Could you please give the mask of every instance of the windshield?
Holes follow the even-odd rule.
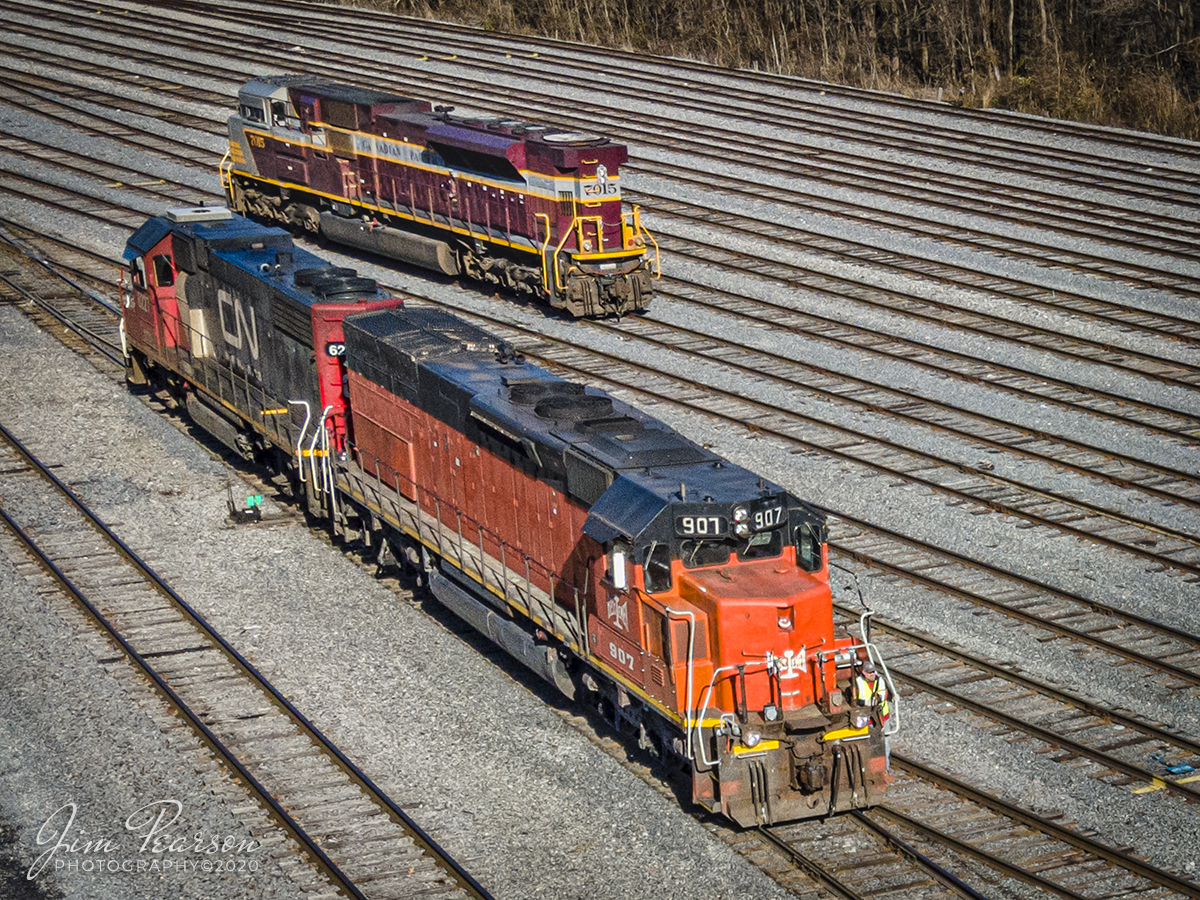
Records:
[[[780,528],[772,531],[756,533],[745,539],[705,540],[692,540],[680,542],[680,557],[685,567],[689,569],[727,564],[732,553],[736,552],[739,561],[745,561],[778,557],[783,553],[783,533]]]
[[[680,552],[681,558],[686,568],[693,568],[716,565],[722,565],[728,562],[731,550],[729,542],[725,541],[683,541],[680,546]]]
[[[745,545],[739,549],[738,556],[740,560],[749,560],[771,558],[781,555],[783,547],[783,532],[780,528],[772,531],[753,534]]]

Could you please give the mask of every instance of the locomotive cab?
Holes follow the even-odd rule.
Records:
[[[772,485],[747,485],[715,463],[700,502],[687,501],[699,491],[683,483],[673,502],[652,513],[638,510],[636,502],[618,493],[625,509],[624,520],[601,499],[591,513],[624,530],[610,543],[609,582],[638,595],[646,609],[655,609],[668,625],[662,645],[684,725],[680,750],[693,771],[693,800],[747,825],[824,815],[877,803],[887,781],[885,736],[897,726],[875,700],[855,695],[855,677],[865,659],[879,660],[871,645],[835,635],[823,516],[819,511]],[[642,620],[655,618],[644,610]]]

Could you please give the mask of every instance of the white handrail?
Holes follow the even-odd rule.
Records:
[[[299,434],[297,438],[296,446],[297,468],[299,480],[301,484],[305,483],[302,448],[304,437],[311,420],[311,411],[310,404],[304,400],[288,400],[288,406],[294,405],[303,406],[306,413],[306,417]]]

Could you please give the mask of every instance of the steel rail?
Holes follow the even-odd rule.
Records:
[[[0,437],[11,444],[26,462],[55,487],[119,553],[125,560],[148,580],[200,630],[222,650],[226,657],[268,694],[273,703],[283,710],[320,749],[331,758],[344,773],[382,807],[384,811],[458,883],[476,900],[493,900],[490,894],[402,809],[350,760],[264,676],[180,596],[114,532],[60,479],[28,450],[4,425],[0,423]]]
[[[1101,544],[1162,566],[1200,576],[1200,564],[1176,559],[1099,534],[1076,528],[1064,523],[946,486],[923,476],[875,462],[868,462],[842,450],[818,444],[755,421],[753,427],[757,432],[915,484],[919,484],[936,492],[1084,540]],[[546,345],[561,345],[603,361],[669,380],[691,384],[687,380],[566,338],[552,337],[478,311],[462,309],[447,303],[413,295],[399,288],[389,287],[395,293],[404,294],[465,316],[529,336]],[[600,380],[624,390],[632,390],[661,402],[694,410],[707,416],[721,418],[745,427],[746,422],[650,389],[643,385],[634,387],[598,372],[551,357],[543,356],[531,347],[522,347],[525,354],[561,368],[585,373],[593,380]],[[790,411],[781,411],[776,406],[709,385],[703,385],[709,395],[830,430],[843,432],[861,441],[862,434]],[[963,465],[934,460],[941,466],[987,480],[994,480],[994,476],[979,473]],[[872,442],[881,444],[910,456],[922,456],[920,452],[880,438],[870,438]],[[1019,486],[1025,493],[1040,494],[1059,503],[1065,502],[1026,486]],[[1105,518],[1120,519],[1116,514],[1103,513]],[[595,327],[612,327],[596,321]],[[1197,539],[1189,537],[1188,542],[1195,543]],[[1066,504],[1080,506],[1077,501]]]
[[[626,139],[635,140],[648,145],[654,144],[659,133],[666,128],[681,129],[676,140],[688,140],[689,133],[685,130],[681,124],[672,120],[664,120],[663,124],[655,131],[650,131],[644,136],[639,137],[636,133],[640,127],[626,122],[623,135]],[[239,28],[244,28],[247,19],[244,14],[234,17],[222,10],[209,7],[198,7],[211,18],[228,18],[232,21],[236,21]],[[1061,172],[1055,173],[1054,177],[1066,181],[1078,180],[1082,186],[1090,186],[1092,182],[1091,178],[1086,178],[1077,172],[1064,168]],[[74,18],[79,24],[94,28],[99,24],[82,16],[61,12],[55,14],[53,18]],[[496,67],[489,67],[486,62],[473,61],[469,59],[461,59],[461,65],[471,68],[478,69],[485,73]],[[782,142],[780,152],[786,155],[796,155],[800,150],[800,144]],[[467,79],[452,79],[464,84],[467,90],[478,92],[485,89],[477,86],[478,82],[473,82]],[[745,153],[770,159],[758,151],[762,141],[754,144],[749,144]],[[984,214],[998,217],[995,212],[987,212],[996,206],[996,200],[988,201],[986,197],[978,202],[985,203]],[[936,176],[925,173],[913,173],[909,177],[914,180],[934,181]],[[646,96],[647,88],[642,88],[638,91],[624,90],[631,98],[642,99]],[[698,144],[693,152],[702,155],[714,155],[708,145]],[[731,106],[725,113],[733,117],[745,116],[745,111],[737,107]],[[930,148],[928,144],[924,143],[918,145],[924,155],[937,155],[937,148]],[[864,139],[869,141],[878,142],[882,141],[877,131],[864,134]],[[729,131],[729,141],[745,140],[744,135],[737,131]],[[878,178],[883,186],[894,182],[894,175],[889,183],[887,173],[871,176]],[[293,12],[282,24],[296,28],[296,16]],[[560,118],[569,117],[571,112],[580,108],[580,103],[572,105],[571,110],[558,112]],[[193,28],[191,43],[208,38],[207,34],[201,35]],[[676,95],[671,97],[672,102],[677,106],[690,106],[687,102]],[[994,167],[1003,168],[1008,162],[1001,157],[991,162]],[[855,160],[852,156],[845,154],[848,161],[846,165],[863,165],[862,160]],[[1110,204],[1106,206],[1118,213],[1127,213],[1126,208]],[[1019,221],[1023,224],[1027,222],[1028,216],[1015,217],[1007,216],[1008,221]],[[510,101],[514,93],[510,92],[500,98],[499,105],[503,107],[505,101]],[[1116,230],[1128,227],[1128,220],[1122,217],[1120,226],[1108,226]],[[1191,241],[1181,240],[1176,242],[1185,250],[1191,247]],[[272,18],[269,14],[259,13],[259,20],[269,22]],[[614,111],[604,107],[598,107],[596,112],[613,114]],[[614,88],[611,82],[605,85],[607,90],[622,92],[620,87]],[[711,104],[702,107],[697,105],[697,109],[706,112],[712,112]],[[1144,185],[1140,185],[1142,191],[1147,191],[1157,197],[1163,191],[1151,192]],[[942,189],[943,193],[953,195],[953,187],[949,186]],[[895,138],[892,142],[902,144],[910,139],[902,138]],[[1190,197],[1177,199],[1176,203],[1185,204],[1189,202]],[[451,79],[442,79],[440,86],[443,92],[446,92],[445,82]],[[832,127],[823,123],[818,130],[826,131]],[[517,92],[522,96],[535,96],[528,92]],[[1089,232],[1080,232],[1084,234],[1089,234],[1094,239],[1106,240],[1099,238]],[[1047,198],[1054,198],[1055,194],[1044,192]],[[1093,207],[1105,206],[1105,204],[1092,204]],[[831,112],[826,108],[822,111],[827,115]],[[157,39],[162,40],[162,35],[153,35]],[[1041,200],[1041,207],[1046,206],[1045,200]],[[962,182],[960,178],[955,184],[961,186]],[[815,126],[810,125],[806,127],[811,131]],[[844,176],[838,174],[837,179],[841,180]],[[839,137],[844,136],[844,132],[838,132]],[[1020,169],[1023,173],[1027,171],[1027,167]],[[1067,216],[1063,215],[1058,217],[1067,220]],[[420,77],[425,73],[417,73],[416,77]],[[1187,223],[1187,219],[1180,219],[1182,223]],[[1088,222],[1087,218],[1080,218],[1084,222]],[[1036,193],[1035,189],[1030,189],[1031,193]],[[1082,217],[1086,214],[1082,212],[1078,215]],[[1163,240],[1173,240],[1167,236]],[[219,51],[225,47],[218,46]],[[798,125],[801,129],[807,126]],[[956,158],[956,162],[962,161]]]
[[[1005,817],[1012,819],[1141,876],[1158,885],[1185,896],[1200,900],[1200,886],[1142,861],[1131,855],[1109,847],[1033,813],[1024,811],[991,794],[971,787],[953,777],[928,767],[902,754],[893,752],[892,762],[920,779],[934,783],[971,802],[989,809]]]
[[[939,375],[986,387],[1024,400],[1051,405],[1061,409],[1121,423],[1172,439],[1200,443],[1200,417],[1051,376],[1017,369],[1005,363],[971,356],[965,353],[900,335],[894,335],[859,324],[844,322],[809,311],[787,307],[769,300],[746,297],[708,285],[691,282],[672,276],[663,276],[664,281],[738,303],[747,303],[784,316],[809,319],[817,324],[813,333],[797,325],[785,325],[764,316],[756,316],[742,311],[732,312],[726,307],[707,303],[678,291],[663,290],[662,294],[678,302],[695,305],[781,328],[841,347],[877,355]],[[1148,414],[1197,422],[1190,430],[1177,430],[1126,415],[1003,382],[1003,377],[1040,381],[1052,387],[1143,410]],[[998,372],[998,378],[993,380],[905,354],[860,343],[822,330],[822,326],[860,333],[868,340],[873,339],[912,349],[926,356],[938,356]],[[1029,428],[1029,434],[1040,440],[1070,440],[1047,432]],[[1082,448],[1112,455],[1112,450],[1080,444]],[[986,421],[990,418],[973,410],[964,413]],[[1132,458],[1136,465],[1153,468],[1156,464]],[[995,420],[1009,428],[1021,427],[1003,420]],[[755,273],[754,277],[771,278],[761,273]],[[882,390],[898,391],[895,387],[883,387]],[[1187,478],[1194,478],[1193,473],[1185,473]],[[1165,469],[1164,475],[1177,470]],[[1091,361],[1104,366],[1103,361]]]
[[[631,64],[623,70],[632,75],[644,75],[647,64],[659,64],[676,72],[681,70],[764,86],[764,90],[746,93],[757,104],[790,109],[795,100],[781,101],[779,91],[786,88],[817,92],[821,95],[847,96],[883,106],[892,106],[957,118],[978,118],[988,122],[1056,136],[1074,131],[1094,140],[1110,140],[1143,150],[1154,148],[1162,152],[1200,157],[1200,150],[1184,139],[1130,132],[1085,123],[1021,116],[1003,110],[973,109],[937,101],[913,98],[878,90],[839,85],[803,77],[748,69],[735,70],[716,64],[673,57],[667,60],[641,52],[588,45],[585,49],[575,42],[534,35],[493,35],[475,27],[356,7],[351,14],[370,23],[368,34],[377,41],[380,35],[379,23],[393,26],[390,33],[406,37],[440,31],[448,33],[456,46],[466,43],[493,50],[507,50],[514,41],[557,51],[573,63],[579,55],[596,55],[608,61],[621,59]],[[292,0],[275,16],[263,15],[266,21],[297,23],[296,8],[304,8],[344,27],[348,10],[341,6],[335,15],[325,3],[308,0]],[[1005,139],[1004,143],[1016,145],[1024,151],[1068,160],[1077,165],[1079,157],[1088,156],[1098,166],[1111,166],[1120,172],[1111,157],[1060,150],[1041,142]],[[935,127],[948,134],[948,138],[994,145],[987,135],[943,125]],[[916,126],[888,115],[856,116],[884,125],[920,127],[926,136],[929,126]],[[847,111],[824,103],[809,102],[805,105],[826,118]],[[213,9],[213,5],[189,0],[177,5],[203,13]],[[1145,166],[1129,162],[1124,168],[1143,170]],[[536,59],[548,58],[538,52]]]
[[[1033,438],[1102,456],[1180,481],[1193,480],[1193,473],[1141,461],[1129,455],[1044,432],[1029,430],[1001,419],[914,394],[859,376],[828,370],[771,350],[728,341],[676,322],[667,324],[652,320],[641,320],[622,326],[621,334],[630,334],[649,343],[741,371],[753,377],[811,393],[836,403],[875,413],[1015,455],[1039,461],[1184,506],[1200,506],[1200,497],[1192,498],[1097,471],[1081,464],[1064,462],[1051,455],[975,433],[957,426],[928,420],[905,410],[893,410],[882,404],[846,395],[832,388],[815,385],[723,357],[709,355],[645,334],[656,326],[703,342],[721,342],[721,346],[820,375],[827,380],[837,380],[894,396],[910,404],[916,403],[1021,433],[1020,438]],[[1198,536],[1119,513],[1082,499],[1041,489],[970,466],[934,457],[862,431],[852,432],[893,449],[926,456],[938,463],[1042,498],[1079,507],[1093,513],[1188,542],[1200,542]],[[808,419],[834,430],[850,431],[824,420]],[[1108,416],[1136,427],[1147,427],[1137,421]],[[741,313],[713,306],[730,316],[743,317]],[[1191,437],[1181,432],[1165,432],[1172,437]],[[953,371],[938,370],[953,377]],[[1030,392],[1027,397],[1043,399]],[[847,341],[829,340],[853,346]]]
[[[899,851],[904,856],[915,861],[939,881],[971,900],[989,900],[986,896],[976,890],[939,864],[904,841],[896,834],[882,827],[861,810],[855,810],[849,814],[866,826]]]
[[[1006,876],[1018,879],[1048,892],[1070,900],[1093,900],[1019,866],[1001,859],[995,855],[889,808],[885,806],[872,811],[872,815],[879,815],[890,820],[895,824],[914,830],[921,835],[963,855],[967,856],[1001,872]]]
[[[1200,685],[1200,674],[1122,647],[1108,640],[1078,631],[938,580],[848,548],[831,539],[830,547],[841,555],[855,560],[869,567],[899,575],[1055,633],[1083,642],[1154,669],[1193,685]],[[878,534],[901,544],[943,557],[958,565],[986,572],[992,576],[1016,583],[1053,598],[1076,604],[1096,613],[1113,617],[1175,639],[1195,650],[1200,650],[1200,638],[1188,632],[1038,581],[1029,577],[1011,573],[985,562],[973,559],[943,548],[937,548],[889,529],[834,511],[833,515],[867,533]]]
[[[668,218],[674,218],[711,228],[714,224],[740,234],[767,239],[810,254],[815,250],[823,256],[856,262],[867,262],[874,267],[905,276],[999,297],[1033,307],[1091,319],[1103,324],[1136,329],[1169,339],[1200,343],[1200,322],[1196,319],[1119,303],[1061,289],[1051,289],[1032,281],[1023,280],[1009,273],[1002,275],[984,272],[937,258],[908,255],[896,249],[875,247],[846,236],[833,236],[801,227],[793,222],[782,223],[745,211],[716,214],[695,204],[643,188],[625,188],[622,197],[636,201],[643,209]],[[1195,335],[1180,334],[1166,327],[1128,321],[1120,313],[1135,317],[1159,319],[1164,323],[1191,330]],[[1018,291],[1006,291],[990,286],[998,281],[1014,285]],[[1033,298],[1019,291],[1036,291],[1053,299]],[[929,267],[957,274],[959,278],[928,271]],[[1103,312],[1080,309],[1079,303],[1107,311]],[[971,278],[987,280],[988,285],[972,284]],[[849,250],[831,249],[821,243],[839,245]],[[882,256],[894,258],[900,262],[883,262]]]
[[[819,885],[823,886],[844,900],[869,900],[843,882],[833,873],[820,864],[801,853],[765,826],[761,826],[754,832],[761,838]]]
[[[0,505],[0,518],[26,549],[58,584],[63,591],[80,605],[87,614],[121,649],[127,659],[152,682],[167,702],[190,726],[212,752],[267,808],[272,817],[297,843],[304,853],[338,890],[357,900],[368,900],[353,882],[328,856],[229,749],[112,624],[62,570],[42,550],[31,536]]]
[[[1097,703],[1066,692],[965,652],[917,634],[891,622],[874,619],[872,625],[873,631],[879,631],[916,645],[940,656],[947,657],[984,671],[994,678],[1014,683],[1102,720],[1108,720],[1130,730],[1144,733],[1152,739],[1177,746],[1200,757],[1200,742],[1138,718],[1101,707]],[[834,608],[848,617],[850,621],[857,621],[860,612],[834,602]],[[897,671],[892,665],[888,671]]]
[[[705,113],[716,109],[727,115],[757,123],[764,108],[773,109],[778,119],[801,130],[843,137],[849,133],[866,142],[901,148],[917,145],[925,155],[961,163],[965,153],[928,144],[930,129],[939,132],[944,139],[964,142],[991,167],[1027,175],[1030,166],[1017,164],[998,144],[1018,147],[1025,153],[1050,159],[1054,163],[1038,163],[1056,178],[1090,188],[1096,177],[1121,184],[1124,192],[1160,196],[1140,176],[1145,166],[1133,163],[1120,164],[1097,154],[1059,150],[1042,143],[984,135],[946,126],[915,125],[897,119],[799,99],[780,100],[777,94],[750,93],[757,115],[748,116],[746,104],[724,101],[725,92],[713,103],[702,105],[667,91],[646,74],[647,64],[659,63],[656,58],[592,46],[584,55],[608,60],[629,59],[631,63],[616,89],[611,81],[584,78],[581,83],[636,98],[657,97],[672,104]],[[393,33],[407,46],[416,41],[431,42],[431,33],[450,32],[446,49],[459,65],[487,73],[497,67],[462,54],[463,47],[479,49],[481,53],[502,53],[506,72],[527,61],[507,48],[514,42],[562,50],[558,56],[536,52],[529,57],[540,75],[549,65],[579,66],[580,46],[531,36],[493,36],[468,27],[343,8],[335,14],[322,5],[309,3],[288,6],[274,14],[262,8],[252,12],[254,22],[274,29],[308,33],[326,26],[347,37],[354,26],[346,19],[369,20],[372,26],[361,25],[354,39],[362,46],[377,46],[382,34]],[[1134,138],[1078,123],[1054,122],[1055,134],[1071,129],[1143,148],[1157,145],[1163,152],[1187,155],[1191,149],[1183,140]],[[887,94],[830,85],[786,76],[774,76],[774,87],[808,85],[822,93],[842,92],[882,106],[897,98]],[[673,69],[692,69],[738,82],[769,77],[764,73],[739,72],[673,58],[668,64]],[[235,14],[213,4],[191,2],[177,6],[244,28],[250,17],[244,10]],[[903,106],[946,115],[948,105],[904,99]],[[1039,127],[1037,123],[992,113],[988,120],[1030,130]],[[1158,179],[1191,186],[1188,173],[1160,167]],[[887,136],[866,121],[905,132],[920,130],[921,143],[902,135]],[[1098,176],[1077,171],[1084,164],[1108,174]],[[979,111],[959,110],[953,116],[973,117]],[[307,8],[308,18],[298,13],[296,7]],[[440,52],[427,48],[426,56]]]

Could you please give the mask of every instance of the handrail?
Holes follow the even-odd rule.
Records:
[[[324,422],[333,405],[327,405],[322,412],[319,421],[314,428],[314,432],[309,448],[310,465],[312,470],[313,486],[314,495],[319,498],[324,488],[324,479],[318,479],[316,458],[317,456],[316,449],[318,441],[325,432]]]
[[[233,163],[231,158],[232,152],[232,144],[226,150],[221,160],[218,165],[219,180],[222,187],[229,196],[231,203],[233,202],[233,182],[232,175]]]
[[[640,214],[640,207],[634,203],[630,214],[634,217],[632,226],[635,237],[640,234],[650,241],[654,248],[654,267],[652,278],[656,279],[661,278],[661,252],[658,243],[650,231],[641,223]]]
[[[305,483],[304,473],[303,452],[303,441],[312,417],[310,404],[304,400],[287,400],[289,406],[295,405],[304,407],[306,415],[296,442],[297,471],[300,484]]]
[[[549,275],[547,267],[547,257],[546,252],[549,246],[552,236],[552,232],[549,214],[539,213],[534,217],[544,220],[546,228],[546,238],[543,244],[541,256],[542,262],[543,280],[543,284],[548,290],[549,282]]]

